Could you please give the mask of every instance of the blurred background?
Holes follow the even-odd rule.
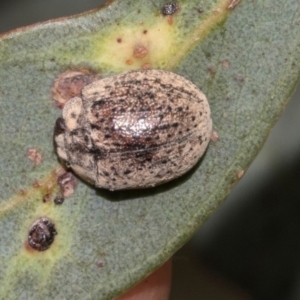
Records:
[[[298,88],[256,159],[224,203],[209,219],[187,244],[174,255],[173,278],[171,300],[245,300],[251,299],[296,300],[300,299],[300,119],[300,88]],[[50,0],[11,0],[0,2],[0,33],[19,27],[54,18],[76,14],[96,7],[105,1],[97,0]]]

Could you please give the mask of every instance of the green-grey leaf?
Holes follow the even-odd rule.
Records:
[[[298,0],[241,0],[179,1],[180,10],[173,16],[161,16],[161,7],[167,2],[160,0],[115,0],[102,9],[71,18],[46,23],[18,30],[2,36],[0,40],[0,84],[1,144],[0,261],[0,298],[17,299],[111,299],[135,284],[169,258],[193,233],[221,202],[255,156],[295,87],[299,76],[300,62],[300,5]],[[149,66],[153,68],[170,69],[188,78],[203,90],[210,102],[215,129],[220,139],[211,143],[205,156],[193,171],[178,180],[156,188],[142,191],[109,192],[95,189],[80,181],[74,194],[60,206],[52,202],[58,190],[56,179],[60,167],[53,149],[52,138],[54,121],[62,113],[51,100],[51,90],[55,78],[68,69],[86,68],[99,73],[103,77],[120,72]],[[41,216],[49,217],[55,224],[58,234],[48,250],[41,252],[31,251],[26,242],[30,225]],[[148,53],[144,58],[133,57],[133,49],[137,44],[147,47]],[[28,157],[28,149],[36,149],[42,156],[42,162],[34,164]],[[45,203],[41,200],[47,195],[51,198]],[[229,9],[231,4],[237,4],[233,9]]]

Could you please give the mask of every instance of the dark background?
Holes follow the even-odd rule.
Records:
[[[284,113],[271,133],[265,145],[256,159],[222,206],[210,218],[187,244],[174,255],[173,278],[171,300],[212,300],[279,299],[296,300],[300,299],[300,167],[300,89],[299,87]],[[0,2],[0,33],[22,26],[41,21],[82,12],[99,6],[103,1],[99,0],[50,0],[12,0],[5,2]]]

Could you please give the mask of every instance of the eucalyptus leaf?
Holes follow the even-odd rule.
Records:
[[[195,231],[225,198],[256,155],[297,84],[300,67],[300,5],[298,0],[243,0],[178,1],[178,11],[170,15],[162,15],[162,9],[166,1],[155,0],[151,1],[115,0],[100,8],[81,15],[35,25],[10,32],[0,37],[0,85],[1,147],[0,166],[1,170],[0,223],[0,296],[5,299],[112,299],[131,287],[163,263],[190,238]],[[59,206],[53,201],[60,192],[56,177],[63,172],[53,149],[53,129],[55,121],[62,113],[52,98],[53,81],[67,70],[89,70],[101,77],[141,68],[148,68],[172,70],[195,83],[206,95],[210,103],[215,133],[205,156],[193,170],[177,180],[152,189],[111,192],[94,188],[79,179],[74,193]],[[28,234],[33,222],[44,216],[54,223],[57,231],[53,244],[46,251],[34,251],[28,244]],[[134,52],[139,45],[148,51],[143,57],[138,57]]]

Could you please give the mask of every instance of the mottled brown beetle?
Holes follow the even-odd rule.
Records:
[[[86,86],[82,91],[81,97],[76,97],[69,100],[63,109],[62,118],[57,119],[54,131],[54,139],[57,154],[61,161],[71,168],[82,178],[95,186],[112,190],[152,187],[169,181],[182,175],[196,164],[205,151],[209,142],[212,130],[212,123],[209,105],[205,96],[195,85],[181,76],[167,71],[157,70],[142,70],[117,75],[96,81]]]

